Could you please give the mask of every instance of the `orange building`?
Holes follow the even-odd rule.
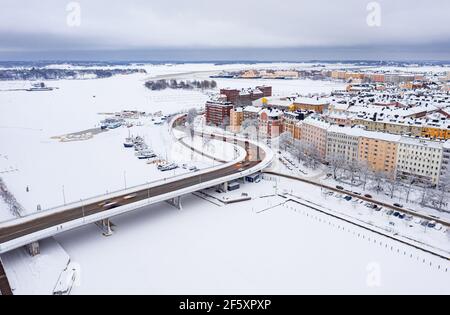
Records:
[[[362,135],[359,140],[359,155],[358,159],[361,161],[366,161],[369,166],[373,171],[389,173],[395,176],[397,160],[398,144],[402,136],[398,136],[385,133],[373,132],[362,132]]]

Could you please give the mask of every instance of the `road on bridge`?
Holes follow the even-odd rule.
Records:
[[[0,228],[0,244],[50,228],[59,226],[69,222],[84,218],[119,207],[132,204],[175,191],[182,190],[198,184],[204,183],[240,173],[250,169],[261,163],[265,156],[265,152],[254,144],[243,140],[237,140],[224,136],[211,135],[206,133],[201,135],[203,136],[218,140],[231,140],[236,144],[244,148],[247,153],[247,159],[253,152],[258,151],[260,160],[256,161],[250,161],[243,163],[237,163],[220,169],[216,169],[208,173],[198,174],[194,174],[190,177],[167,183],[162,182],[161,184],[155,187],[142,189],[124,194],[114,198],[110,198],[63,211],[59,212],[50,212],[46,215],[44,211],[38,216],[25,222],[19,222],[15,224],[8,225]]]

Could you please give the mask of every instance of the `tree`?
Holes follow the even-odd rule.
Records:
[[[198,115],[198,113],[196,109],[195,108],[190,108],[186,117],[186,121],[188,126],[191,138],[192,139],[194,138],[195,132],[195,121]]]
[[[299,163],[301,162],[303,155],[303,145],[301,140],[294,140],[293,142],[293,146],[291,146],[291,148],[289,152],[295,157],[297,158]]]
[[[363,189],[365,192],[367,184],[367,183],[371,173],[371,170],[369,165],[367,161],[363,160],[362,161],[358,161],[359,169],[359,177],[363,184]]]
[[[346,163],[344,167],[348,172],[350,176],[350,178],[351,186],[353,187],[356,175],[359,169],[359,166],[356,160],[352,160],[352,161]]]
[[[422,192],[420,205],[422,206],[426,206],[428,197],[430,197],[431,187],[430,183],[426,180],[422,180],[421,184]]]
[[[411,191],[413,190],[414,185],[417,181],[417,177],[414,175],[407,175],[403,180],[403,187],[405,191],[406,195],[406,202],[409,203]]]
[[[224,130],[226,130],[230,125],[230,117],[226,116],[223,119],[220,127]]]
[[[389,172],[384,174],[385,176],[385,182],[387,185],[391,200],[394,196],[395,192],[399,186],[400,185],[400,181],[397,178],[397,177],[394,172]]]
[[[281,148],[284,148],[284,151],[287,151],[287,149],[291,144],[293,139],[292,134],[288,131],[284,131],[279,137],[279,144]]]
[[[307,143],[304,149],[304,150],[306,157],[306,166],[312,169],[316,169],[319,167],[321,159],[320,153],[315,145],[308,143]]]
[[[345,164],[345,159],[342,155],[338,154],[332,154],[334,155],[329,156],[328,161],[329,165],[328,166],[333,175],[333,178],[336,180],[338,178],[337,174],[339,170],[343,169],[343,168]]]
[[[382,185],[385,176],[384,172],[375,170],[375,171],[372,172],[372,180],[374,181],[375,185],[375,189],[377,192],[378,193],[382,191],[383,190]]]
[[[437,188],[438,192],[437,191],[438,207],[439,211],[443,211],[445,206],[445,209],[448,209],[448,205],[450,186],[450,173],[448,173],[442,178],[441,178],[440,182]]]

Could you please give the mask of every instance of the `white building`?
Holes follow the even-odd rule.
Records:
[[[427,181],[435,185],[439,183],[441,171],[443,152],[443,142],[433,141],[408,137],[402,137],[399,143],[397,159],[397,176],[405,176],[412,175],[416,176],[422,180]]]
[[[357,127],[342,127],[335,125],[332,126],[327,129],[327,158],[341,157],[347,162],[352,162],[358,160],[358,150],[359,140],[361,133],[361,129]]]
[[[447,141],[443,146],[443,158],[442,158],[440,179],[441,181],[450,177],[450,141]]]

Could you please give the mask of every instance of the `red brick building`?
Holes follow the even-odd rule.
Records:
[[[272,86],[259,86],[254,89],[250,88],[251,89],[242,89],[242,90],[227,88],[220,90],[220,94],[225,96],[227,101],[235,105],[242,106],[248,106],[252,105],[252,102],[261,98],[266,97],[272,97]]]
[[[219,126],[226,122],[229,124],[230,118],[230,113],[234,106],[231,102],[213,101],[208,101],[206,104],[206,123],[214,125]]]

